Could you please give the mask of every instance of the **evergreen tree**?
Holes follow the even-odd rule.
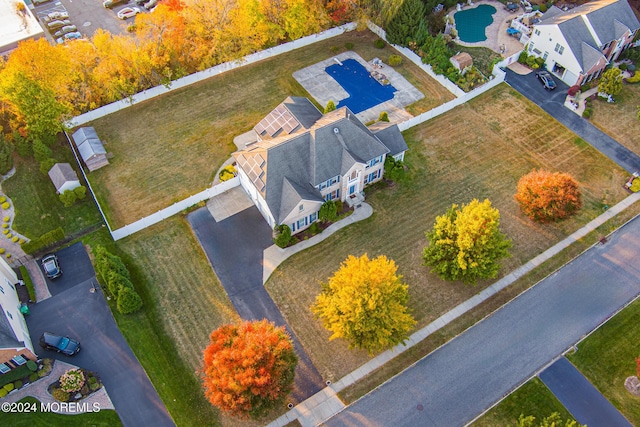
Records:
[[[404,0],[402,4],[391,18],[386,28],[387,39],[389,43],[400,45],[406,47],[411,42],[416,40],[424,20],[425,12],[425,7],[421,0]]]

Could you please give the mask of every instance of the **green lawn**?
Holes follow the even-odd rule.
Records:
[[[293,72],[345,51],[345,43],[353,43],[353,49],[366,60],[379,57],[385,60],[395,51],[389,46],[377,50],[372,43],[378,37],[367,31],[353,32],[321,42],[214,77],[194,85],[128,108],[92,122],[106,149],[114,155],[108,166],[91,173],[90,178],[111,226],[117,228],[137,220],[200,191],[210,185],[218,168],[235,149],[232,138],[249,130],[288,96],[309,96],[292,76]],[[452,99],[453,95],[407,59],[397,70],[424,94],[426,98],[409,107],[410,112],[414,114],[426,111]]]
[[[616,102],[611,104],[599,98],[592,102],[593,108],[593,114],[590,120],[595,125],[610,135],[619,142],[637,154],[640,154],[640,140],[638,136],[640,133],[640,121],[637,116],[638,108],[640,105],[640,84],[624,84],[621,94],[615,96]]]
[[[636,365],[635,360],[640,354],[638,346],[638,337],[640,337],[640,323],[638,319],[640,315],[640,301],[637,300],[615,316],[586,339],[578,345],[578,352],[568,355],[568,359],[574,364],[633,425],[640,425],[640,397],[633,396],[624,388],[624,381],[629,376],[636,375]]]
[[[39,164],[33,159],[22,159],[16,155],[15,165],[17,173],[2,184],[2,188],[14,203],[16,215],[12,228],[30,238],[35,238],[58,227],[62,227],[67,235],[80,231],[91,226],[102,222],[102,218],[90,194],[84,199],[67,208],[61,202],[49,177],[39,172]],[[58,161],[70,163],[82,179],[75,160],[68,146],[60,141],[54,148],[54,156]]]
[[[515,426],[517,421],[521,414],[525,416],[534,416],[538,422],[555,412],[559,413],[563,420],[574,420],[568,411],[543,383],[536,377],[527,382],[473,423],[470,425],[477,427]]]
[[[3,413],[1,418],[3,426],[20,427],[112,427],[123,426],[119,417],[115,410],[101,410],[98,412],[92,412],[80,414],[67,415],[40,411],[40,401],[32,397],[27,397],[20,400],[19,402],[29,403],[29,409],[33,408],[34,403],[37,412]]]
[[[276,270],[267,284],[267,289],[323,376],[334,381],[368,361],[367,353],[349,350],[342,340],[328,341],[329,334],[311,314],[309,308],[320,289],[320,282],[326,280],[349,254],[358,256],[366,252],[371,258],[383,253],[395,261],[409,286],[410,297],[409,306],[418,322],[417,328],[422,327],[488,286],[493,281],[481,281],[476,288],[458,282],[445,283],[422,266],[421,249],[428,244],[424,232],[431,228],[436,216],[443,214],[452,203],[467,203],[473,198],[489,198],[501,214],[502,229],[513,241],[512,257],[506,260],[501,274],[505,274],[523,264],[601,213],[605,204],[613,205],[627,195],[621,188],[625,173],[537,107],[504,84],[460,107],[404,133],[409,149],[406,158],[409,174],[407,181],[367,196],[375,214],[367,220],[351,226],[328,238],[324,242],[289,259]],[[546,225],[534,224],[522,215],[513,199],[517,180],[534,168],[544,168],[572,173],[581,184],[584,206],[579,215],[567,221]]]

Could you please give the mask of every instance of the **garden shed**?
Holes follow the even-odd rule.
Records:
[[[69,163],[57,163],[49,170],[48,174],[58,194],[61,194],[68,190],[72,190],[81,186],[78,176]]]
[[[94,127],[81,127],[73,135],[73,139],[83,160],[89,171],[94,171],[108,164],[107,154],[102,143],[98,137]]]
[[[473,66],[473,60],[469,53],[462,52],[450,58],[450,62],[461,72],[467,68]]]

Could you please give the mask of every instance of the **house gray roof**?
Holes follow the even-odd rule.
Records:
[[[81,127],[73,134],[73,138],[79,151],[81,156],[85,162],[95,155],[106,154],[106,150],[104,148],[93,127]]]
[[[18,340],[10,324],[5,311],[0,304],[0,349],[17,347],[24,346],[24,343]]]
[[[578,18],[562,22],[558,24],[559,29],[561,30],[568,44],[571,51],[580,65],[583,72],[589,70],[597,61],[604,56],[598,48],[598,44],[593,37],[586,24],[582,19]],[[585,54],[585,45],[592,47],[598,54],[596,59],[594,54],[588,54],[592,50],[587,49]]]
[[[78,176],[69,163],[57,163],[49,170],[48,174],[57,191],[66,183],[70,181],[79,181]]]
[[[374,134],[389,150],[389,155],[394,156],[409,149],[397,125],[394,124],[378,131]]]
[[[285,177],[283,180],[281,196],[281,204],[279,212],[279,218],[284,219],[295,207],[299,205],[302,200],[307,200],[316,201],[322,203],[324,200],[320,192],[315,188],[308,184],[304,185],[297,184],[295,181],[292,181]]]

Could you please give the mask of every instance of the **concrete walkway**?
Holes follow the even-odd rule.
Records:
[[[11,393],[1,400],[5,402],[13,403],[18,401],[27,396],[31,396],[36,398],[45,405],[52,403],[57,402],[47,390],[50,384],[54,383],[62,374],[71,369],[76,369],[79,367],[60,361],[56,360],[53,365],[53,369],[49,375],[38,380],[18,390]],[[92,410],[96,403],[101,411],[107,409],[116,410],[104,386],[100,389],[79,402],[81,406],[73,407],[72,411],[68,411],[68,408],[57,406],[51,407],[60,410],[56,413],[71,414],[85,413],[84,409]]]
[[[378,355],[357,369],[305,401],[301,403],[268,425],[272,427],[281,427],[297,419],[303,427],[314,426],[326,420],[340,411],[344,406],[336,394],[369,374],[400,354],[409,349],[429,336],[488,299],[529,272],[542,263],[548,260],[610,219],[640,199],[640,193],[634,193],[593,220],[563,240],[504,277],[478,294],[453,309],[410,336],[408,341]]]

